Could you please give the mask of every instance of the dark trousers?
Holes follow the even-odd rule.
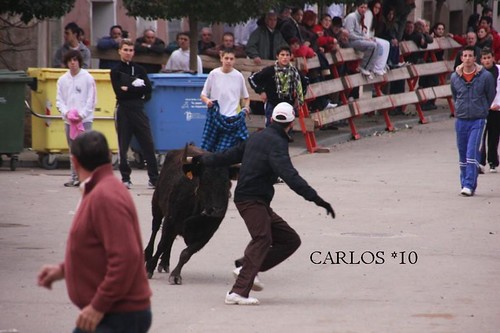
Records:
[[[155,185],[158,178],[158,167],[154,149],[154,145],[152,137],[148,118],[144,111],[142,103],[132,107],[118,105],[116,113],[116,125],[118,137],[120,159],[119,168],[123,182],[130,180],[131,169],[127,160],[127,155],[131,140],[133,135],[137,138],[147,164],[147,168],[149,179]]]
[[[244,201],[242,202],[235,202],[237,208],[247,227],[252,239],[245,250],[243,260],[239,260],[243,265],[239,275],[231,291],[244,297],[248,297],[250,291],[255,277],[259,271],[267,271],[282,262],[295,252],[301,243],[299,235],[279,216],[271,209],[271,207],[262,201]]]
[[[492,111],[490,110],[487,118],[486,129],[482,139],[481,160],[481,165],[486,165],[486,160],[492,166],[496,168],[499,164],[498,148],[500,137],[500,111]]]
[[[150,309],[147,310],[134,312],[112,313],[106,314],[96,328],[95,333],[147,333],[152,323],[152,314]],[[76,327],[72,333],[83,333],[85,332]]]

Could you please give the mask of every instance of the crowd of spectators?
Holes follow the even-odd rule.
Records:
[[[290,46],[292,57],[309,58],[317,57],[321,68],[307,72],[311,83],[332,78],[326,55],[342,48],[352,48],[363,53],[361,62],[347,63],[337,68],[340,75],[360,73],[369,78],[385,75],[388,70],[411,64],[418,64],[430,60],[424,57],[425,52],[416,52],[403,59],[400,55],[399,44],[403,41],[414,41],[423,51],[436,38],[448,36],[453,38],[462,45],[471,45],[477,47],[478,63],[481,49],[485,47],[492,49],[496,61],[500,61],[500,36],[492,27],[492,10],[486,7],[481,16],[472,15],[468,23],[468,31],[466,36],[447,34],[443,23],[437,21],[431,29],[430,22],[420,19],[409,21],[408,16],[416,6],[413,0],[357,0],[349,13],[345,13],[345,17],[339,15],[337,7],[332,18],[330,9],[319,16],[314,9],[307,8],[296,8],[286,7],[264,14],[262,18],[236,26],[225,26],[221,40],[214,41],[211,27],[204,27],[199,31],[198,54],[219,59],[222,50],[233,49],[235,57],[252,59],[255,65],[261,66],[264,60],[276,60],[277,50],[284,46]],[[137,38],[134,45],[136,54],[154,55],[169,54],[170,58],[166,64],[156,64],[141,63],[148,73],[169,72],[192,72],[189,68],[189,32],[182,32],[177,35],[176,40],[167,44],[156,36],[154,29],[146,29],[141,37]],[[79,38],[84,41],[83,32],[76,24],[72,23],[65,30],[65,44],[58,52],[56,58],[70,48],[80,48],[84,57],[84,66],[88,67],[86,59],[90,59],[90,52]],[[118,44],[127,33],[118,25],[111,26],[109,35],[98,40],[97,48],[101,50],[117,49]],[[328,96],[328,99],[314,105],[313,109],[321,109],[341,104],[337,96]],[[395,81],[390,83],[384,92],[392,94],[404,92],[405,81]],[[423,88],[439,85],[437,75],[421,78],[418,85]],[[99,68],[111,68],[116,65],[117,61],[101,59]],[[203,68],[202,60],[198,56],[196,73],[209,72],[210,68]],[[434,100],[421,105],[424,110],[435,108]],[[359,94],[355,88],[348,97],[358,98]],[[437,53],[438,60],[443,60],[443,53]],[[57,68],[60,63],[55,59],[54,63]],[[460,61],[460,55],[457,55],[457,65]]]

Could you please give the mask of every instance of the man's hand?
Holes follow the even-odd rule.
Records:
[[[318,196],[314,201],[316,205],[317,205],[326,209],[327,213],[327,215],[331,214],[332,218],[335,218],[335,213],[332,207],[329,203],[325,201],[320,197]]]
[[[86,332],[94,332],[97,326],[105,314],[96,310],[90,304],[81,310],[76,322],[76,326],[80,329]]]
[[[52,289],[52,283],[56,281],[60,280],[64,278],[64,273],[60,265],[43,265],[38,275],[38,285],[42,287],[44,287],[48,289]]]
[[[263,103],[266,103],[267,101],[267,94],[265,92],[261,92],[263,93],[260,93],[260,97]]]
[[[253,58],[253,60],[254,64],[259,65],[263,64],[262,63],[262,59],[260,57],[257,57]]]

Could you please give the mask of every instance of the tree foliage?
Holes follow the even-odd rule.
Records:
[[[75,0],[4,0],[0,0],[0,14],[6,14],[10,16],[14,16],[19,15],[21,19],[24,23],[28,23],[33,19],[38,19],[42,20],[48,18],[56,18],[64,16],[67,13],[74,7]]]
[[[196,65],[197,44],[198,37],[197,22],[214,23],[223,23],[234,24],[244,22],[251,18],[260,16],[272,7],[276,0],[212,0],[208,1],[204,0],[150,0],[146,1],[142,0],[123,0],[124,5],[128,12],[127,15],[149,19],[164,19],[168,20],[185,18],[189,18],[190,34],[190,69],[195,71]]]
[[[191,20],[210,23],[237,23],[244,22],[253,17],[258,17],[267,10],[274,4],[275,0],[213,0],[209,1],[199,0],[151,0],[147,1],[141,0],[123,0],[124,6],[128,11],[128,15],[152,19],[165,19],[169,20],[187,17]]]

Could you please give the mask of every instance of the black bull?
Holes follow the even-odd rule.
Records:
[[[180,254],[179,262],[169,276],[169,283],[174,284],[182,284],[181,269],[188,262],[192,255],[202,249],[213,236],[226,214],[230,192],[231,184],[230,180],[232,175],[236,174],[236,167],[211,167],[205,166],[191,170],[186,162],[186,156],[196,156],[207,152],[191,145],[182,150],[169,152],[166,156],[152,200],[152,233],[148,244],[145,250],[146,267],[149,279],[151,278],[157,265],[159,273],[163,271],[169,272],[171,248],[177,235],[182,236],[187,247]],[[155,238],[164,218],[161,238],[156,252],[153,256]],[[161,255],[161,262],[157,263]]]

